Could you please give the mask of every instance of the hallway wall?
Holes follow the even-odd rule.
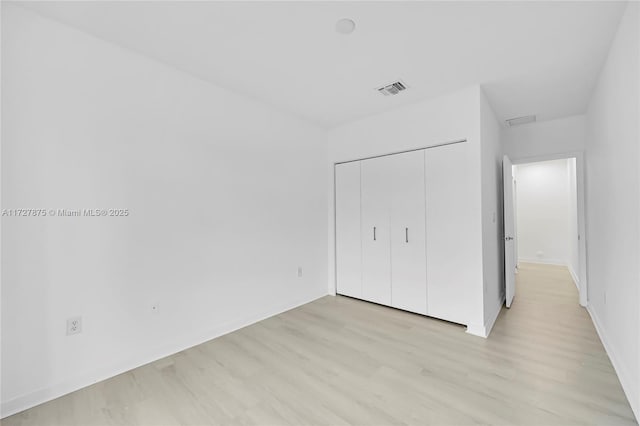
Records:
[[[640,300],[639,296],[640,280],[640,177],[638,168],[640,131],[638,119],[640,115],[640,3],[629,2],[606,62],[596,85],[587,113],[588,135],[586,151],[587,193],[587,259],[589,284],[589,310],[636,415],[640,420]]]
[[[512,161],[521,160],[532,157],[537,157],[581,151],[585,150],[586,128],[586,119],[584,115],[577,115],[554,120],[531,123],[512,127],[503,127],[501,134],[504,152]]]

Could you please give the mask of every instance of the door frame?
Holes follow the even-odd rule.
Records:
[[[577,216],[579,238],[578,249],[579,267],[578,278],[579,304],[585,308],[588,304],[588,282],[586,262],[587,258],[587,239],[585,217],[585,184],[584,155],[584,151],[571,151],[562,153],[534,156],[511,158],[513,165],[518,165],[546,161],[576,158],[576,164]]]
[[[504,290],[505,306],[511,308],[515,295],[516,285],[516,276],[518,264],[517,251],[517,217],[516,210],[517,206],[516,201],[516,181],[514,175],[514,163],[505,153],[502,160],[502,178],[503,184],[502,191],[503,217],[502,223],[503,227],[502,232],[502,246],[504,253]]]

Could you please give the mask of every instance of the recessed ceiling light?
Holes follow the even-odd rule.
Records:
[[[355,29],[355,22],[352,20],[347,18],[343,18],[343,19],[338,20],[336,24],[336,31],[341,34],[351,34]]]

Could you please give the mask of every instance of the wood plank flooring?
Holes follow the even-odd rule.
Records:
[[[343,297],[327,297],[195,347],[2,420],[2,425],[213,425],[426,425],[430,424],[569,425],[579,424],[610,425],[637,424],[616,375],[586,311],[578,305],[578,294],[565,267],[523,265],[517,278],[517,296],[510,311],[503,307],[489,340],[466,334],[461,326]]]

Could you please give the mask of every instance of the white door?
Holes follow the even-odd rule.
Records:
[[[422,314],[427,314],[427,293],[426,270],[425,237],[425,201],[424,150],[410,152],[394,155],[388,157],[391,173],[391,200],[390,231],[391,253],[391,303],[393,307]]]
[[[511,305],[515,294],[515,275],[516,271],[515,242],[515,222],[514,187],[513,168],[512,163],[509,158],[505,155],[503,159],[504,213],[504,238],[505,260],[505,287],[506,305],[508,309]]]
[[[390,156],[361,160],[361,209],[362,275],[362,299],[385,305],[391,305],[391,280],[390,257],[389,225],[390,219]]]
[[[427,284],[427,315],[462,324],[467,324],[474,301],[472,295],[476,286],[482,284],[482,276],[478,277],[478,247],[468,241],[478,241],[479,223],[475,219],[480,213],[477,209],[479,185],[477,181],[477,159],[471,143],[464,142],[425,149],[426,234]]]
[[[360,210],[360,161],[335,165],[336,239],[336,265],[337,293],[358,298],[362,297],[361,255]]]

